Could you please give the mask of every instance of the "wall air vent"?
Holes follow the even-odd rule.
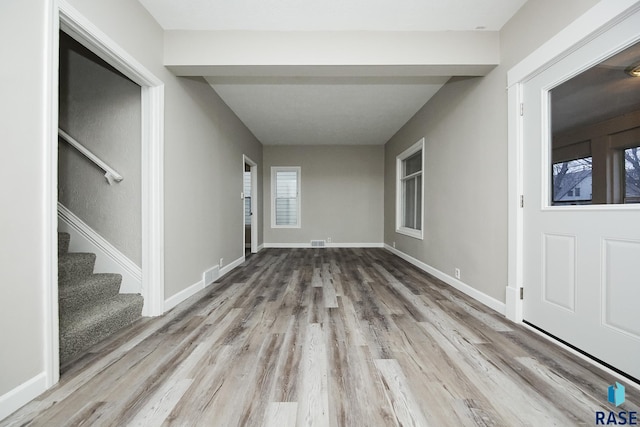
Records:
[[[203,272],[203,280],[205,287],[209,285],[219,278],[220,274],[219,270],[219,266],[215,266]]]
[[[324,240],[311,240],[311,247],[325,247],[326,245],[326,241]]]

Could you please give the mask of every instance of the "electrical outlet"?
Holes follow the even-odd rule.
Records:
[[[222,269],[223,265],[224,258],[220,258],[219,265],[220,269],[221,267]]]
[[[459,268],[455,268],[454,272],[455,276],[456,279],[460,279],[461,277],[461,272]]]
[[[332,243],[332,238],[330,237],[327,238],[327,243]]]
[[[394,240],[392,243],[392,247],[395,248],[396,248],[396,243]]]

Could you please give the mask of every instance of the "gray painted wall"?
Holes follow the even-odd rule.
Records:
[[[0,9],[0,39],[10,42],[0,43],[0,56],[5,64],[13,65],[0,67],[0,139],[2,146],[2,167],[0,171],[2,206],[0,213],[0,323],[0,396],[40,374],[43,370],[44,359],[43,296],[49,284],[47,246],[45,202],[50,180],[45,168],[45,153],[49,142],[46,123],[50,106],[46,101],[45,78],[48,63],[46,55],[46,34],[50,24],[46,22],[46,2],[38,0],[2,2]]]
[[[136,264],[141,267],[141,92],[139,86],[124,77],[65,34],[61,34],[60,55],[59,126],[122,175],[124,180],[109,186],[102,171],[66,142],[60,142],[58,148],[59,167],[58,178],[58,200]]]
[[[264,238],[266,243],[310,243],[311,240],[332,238],[332,243],[382,243],[383,208],[384,146],[264,146],[264,186]],[[301,197],[302,209],[301,228],[271,228],[271,166],[301,166]]]
[[[507,280],[507,111],[506,74],[509,69],[597,2],[593,0],[574,0],[563,2],[561,9],[554,0],[528,1],[520,10],[501,30],[502,63],[484,78],[453,78],[385,145],[385,243],[392,245],[394,241],[398,249],[453,277],[455,268],[461,268],[461,281],[504,303]],[[424,241],[395,233],[395,156],[422,137],[426,139],[424,176],[425,224]]]
[[[165,145],[165,273],[165,299],[200,280],[203,271],[218,264],[219,258],[224,258],[224,266],[244,255],[243,228],[243,201],[240,196],[243,191],[243,153],[258,164],[259,180],[262,167],[262,146],[213,90],[203,78],[176,78],[172,76],[176,83],[176,87],[168,87],[167,97],[173,101],[166,103],[166,115],[171,118],[173,126],[168,124]],[[258,242],[263,243],[262,230],[259,226]],[[258,191],[258,200],[262,200],[262,192]],[[259,224],[263,214],[259,208]]]

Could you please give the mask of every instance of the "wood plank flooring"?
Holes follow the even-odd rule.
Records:
[[[59,384],[1,422],[0,426],[363,426],[544,426],[595,425],[595,412],[614,410],[606,401],[606,389],[616,379],[492,311],[382,249],[268,249],[250,257],[245,264],[159,319],[144,319],[99,345],[64,371]],[[627,402],[616,410],[638,411],[640,392],[627,386]]]

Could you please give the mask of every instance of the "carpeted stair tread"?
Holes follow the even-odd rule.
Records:
[[[60,363],[65,363],[97,343],[140,318],[143,304],[143,297],[138,294],[119,294],[109,299],[102,301],[97,305],[91,305],[85,308],[67,313],[60,313]]]
[[[61,232],[58,236],[58,283],[60,363],[65,364],[73,361],[94,345],[140,318],[143,305],[143,297],[138,294],[119,294],[122,278],[120,274],[101,273],[93,274],[96,258],[94,253],[69,253],[70,234]]]
[[[59,308],[61,315],[88,307],[93,304],[97,304],[114,296],[118,295],[122,278],[121,274],[103,273],[93,274],[71,284],[59,288]]]
[[[58,257],[58,284],[60,288],[77,282],[93,273],[95,263],[96,255],[92,253],[67,253]]]
[[[58,235],[58,256],[64,255],[64,254],[68,253],[70,241],[70,234],[65,232],[59,232]]]

